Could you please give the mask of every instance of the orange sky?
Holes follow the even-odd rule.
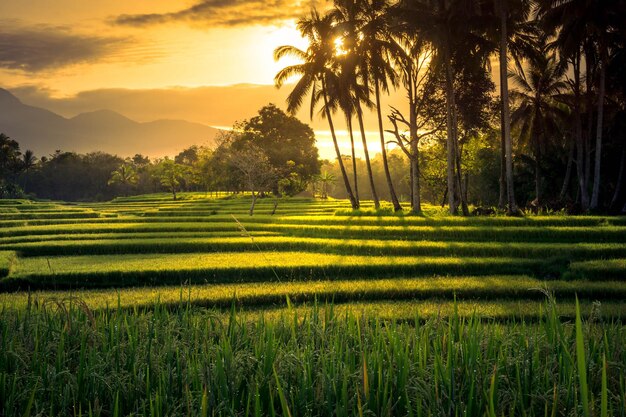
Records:
[[[9,89],[25,103],[46,108],[68,117],[84,112],[107,108],[139,121],[149,121],[163,118],[188,120],[214,126],[230,126],[236,121],[252,117],[261,106],[272,101],[283,108],[289,85],[277,92],[272,86],[275,73],[290,62],[286,59],[278,63],[273,60],[273,49],[288,43],[302,48],[307,46],[295,28],[296,19],[310,11],[312,4],[324,8],[324,0],[71,0],[20,0],[16,1],[0,1],[0,87]],[[328,140],[327,123],[318,117],[311,122],[306,108],[297,115],[316,129],[319,138]],[[395,106],[402,106],[403,94],[399,92],[386,100]],[[366,129],[374,131],[377,125],[371,113],[366,119]],[[332,149],[320,143],[325,156],[332,157]],[[343,121],[338,121],[338,130],[343,128]],[[372,143],[377,141],[372,132]]]
[[[0,61],[2,84],[7,87],[28,84],[42,85],[53,90],[56,95],[66,95],[85,90],[114,87],[139,89],[178,86],[192,87],[210,85],[226,85],[242,83],[270,84],[280,65],[272,59],[272,50],[284,43],[304,46],[303,42],[295,28],[294,19],[309,8],[306,1],[297,7],[290,6],[293,16],[288,20],[282,11],[274,11],[271,5],[295,4],[287,1],[196,0],[186,1],[158,0],[107,1],[99,0],[21,0],[0,2],[1,43],[10,43],[26,56],[17,58],[17,62],[9,62],[8,52],[0,53]],[[122,20],[139,19],[143,17],[161,16],[161,20],[143,23]],[[199,5],[208,5],[194,15],[176,15]],[[60,51],[61,57],[52,57]]]
[[[289,60],[273,61],[273,49],[288,43],[302,48],[307,46],[295,28],[295,19],[309,12],[313,4],[324,7],[323,1],[255,0],[54,0],[0,1],[0,87],[9,89],[27,104],[44,107],[68,117],[82,112],[108,108],[140,121],[147,121],[163,118],[183,119],[215,126],[231,126],[235,121],[252,117],[262,105],[273,102],[283,107],[288,85],[280,91],[273,90],[273,77],[281,67],[294,62]],[[297,115],[314,126],[320,139],[328,139],[326,122],[317,118],[309,122],[307,109]],[[368,129],[375,130],[375,118],[367,120]],[[331,157],[333,151],[321,142],[320,148],[328,148],[324,155]]]

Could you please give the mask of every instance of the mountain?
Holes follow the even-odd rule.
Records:
[[[215,137],[219,130],[202,124],[178,120],[158,120],[144,123],[135,121],[111,110],[101,110],[79,114],[71,118],[66,118],[42,108],[26,105],[8,91],[0,88],[0,132],[19,142],[22,150],[30,149],[40,156],[49,154],[57,150],[81,152],[102,151],[123,156],[131,156],[138,153],[154,157],[158,156],[173,155],[192,145],[214,145]]]

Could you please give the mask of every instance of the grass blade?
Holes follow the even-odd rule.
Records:
[[[576,347],[577,365],[579,377],[579,383],[580,395],[582,403],[583,413],[585,417],[591,417],[589,405],[589,394],[587,380],[587,372],[585,356],[584,340],[580,307],[578,299],[576,297]]]

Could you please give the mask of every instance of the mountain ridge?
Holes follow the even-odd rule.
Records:
[[[103,109],[80,113],[72,117],[67,118],[43,108],[27,105],[6,89],[0,88],[0,132],[4,133],[20,143],[22,150],[31,149],[39,156],[52,153],[58,150],[80,152],[102,151],[123,156],[130,156],[139,153],[153,157],[171,156],[192,145],[214,146],[218,129],[198,123],[181,120],[162,119],[146,122],[138,122],[112,109]]]

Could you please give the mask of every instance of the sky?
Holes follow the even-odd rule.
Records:
[[[110,0],[23,0],[17,1],[1,0],[0,5],[1,26],[0,47],[0,63],[2,78],[7,85],[36,84],[48,87],[57,95],[66,95],[88,90],[109,87],[143,89],[177,86],[191,87],[247,83],[268,85],[281,64],[274,62],[272,52],[275,47],[285,43],[302,47],[306,45],[295,28],[295,19],[307,12],[312,4],[308,1],[296,2],[284,0],[134,0],[130,1]]]
[[[287,58],[275,63],[272,52],[276,47],[287,44],[305,48],[307,44],[296,29],[296,21],[313,7],[326,8],[325,0],[100,0],[0,0],[0,87],[8,89],[26,104],[42,107],[68,117],[87,111],[110,109],[139,121],[162,119],[182,119],[218,127],[230,127],[237,121],[253,117],[259,108],[271,101],[283,108],[289,85],[277,91],[273,85],[273,77],[282,67],[296,62]],[[326,121],[317,116],[309,120],[308,110],[304,109],[296,115],[315,128],[321,155],[332,158],[333,151]],[[369,136],[375,135],[376,120],[371,113],[366,119]],[[389,104],[401,105],[402,95],[394,94]],[[347,135],[338,122],[340,140],[346,143]],[[373,136],[372,151],[380,150]]]
[[[288,59],[274,62],[273,49],[286,44],[307,48],[296,27],[296,20],[310,12],[312,6],[326,8],[325,0],[100,0],[0,0],[0,87],[10,90],[25,103],[46,108],[67,117],[88,111],[111,109],[139,121],[162,119],[182,119],[218,127],[228,127],[237,121],[252,117],[261,106],[272,102],[284,108],[284,100],[289,91],[289,84],[278,91],[273,85],[273,78],[280,68],[295,62]],[[307,109],[297,115],[313,126],[317,133],[320,150],[325,157],[332,157],[327,123],[319,117],[309,120]],[[366,128],[374,133],[376,120],[371,113],[366,119]],[[401,105],[402,95],[396,92],[387,102],[396,106]],[[339,137],[345,143],[346,135],[344,131]],[[374,153],[376,140],[372,140]]]

